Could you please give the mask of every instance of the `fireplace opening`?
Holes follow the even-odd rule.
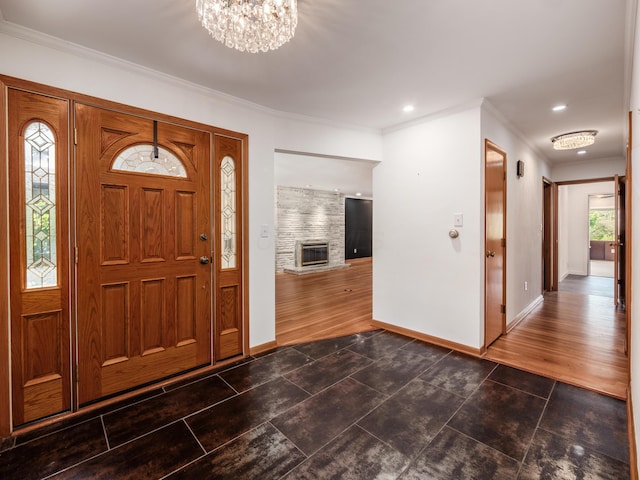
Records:
[[[325,265],[329,263],[329,246],[327,241],[320,241],[318,242],[299,242],[299,266],[303,267],[315,265]]]

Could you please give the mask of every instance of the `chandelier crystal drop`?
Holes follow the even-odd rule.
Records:
[[[208,30],[212,37],[229,47],[242,51],[254,53],[277,49],[293,37],[297,24],[297,0],[196,0],[196,8],[199,19],[204,27]]]
[[[595,140],[595,135],[599,132],[595,130],[588,130],[586,131],[580,131],[568,133],[556,136],[551,139],[554,150],[567,150],[581,148],[594,144]]]

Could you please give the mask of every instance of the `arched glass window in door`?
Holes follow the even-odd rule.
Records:
[[[36,121],[29,124],[26,129],[24,135],[25,223],[26,288],[30,289],[56,286],[58,282],[57,275],[56,190],[56,147],[54,135],[51,129],[43,122]]]
[[[112,170],[118,171],[142,173],[153,175],[159,175],[184,178],[187,178],[187,173],[185,168],[181,161],[172,153],[162,147],[158,147],[157,156],[154,153],[154,146],[150,144],[140,144],[128,148],[120,153],[113,163]]]
[[[225,156],[222,161],[220,169],[221,189],[221,234],[222,238],[221,259],[221,264],[223,269],[237,268],[237,239],[236,218],[237,214],[236,195],[236,169],[234,159],[229,156]]]

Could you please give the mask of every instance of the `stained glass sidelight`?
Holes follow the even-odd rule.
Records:
[[[186,171],[181,161],[169,151],[159,146],[157,159],[154,153],[154,146],[147,143],[130,147],[121,152],[113,163],[112,170],[142,173],[154,175],[160,175],[184,178],[188,177]]]
[[[24,137],[25,199],[26,283],[26,289],[49,287],[57,285],[56,189],[55,165],[56,161],[55,141],[53,133],[47,125],[41,122],[35,121],[27,126]]]
[[[237,256],[236,199],[236,182],[235,161],[229,156],[225,156],[222,161],[220,174],[221,182],[221,232],[222,238],[221,259],[222,269],[236,268]]]

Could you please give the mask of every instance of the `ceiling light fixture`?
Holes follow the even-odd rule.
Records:
[[[253,53],[275,50],[291,39],[294,35],[297,24],[297,0],[196,0],[196,8],[199,20],[214,38],[230,48]]]
[[[587,151],[585,150],[580,150],[577,152],[575,152],[579,155],[583,155],[587,154]]]
[[[413,112],[415,108],[414,105],[409,105],[411,104],[404,106],[402,110],[404,111],[402,112],[408,113]]]
[[[554,150],[565,150],[581,148],[591,145],[595,142],[595,136],[598,132],[595,130],[587,130],[583,131],[572,132],[556,136],[551,139]]]
[[[567,107],[568,106],[564,104],[560,104],[555,106],[551,109],[555,112],[557,112],[565,110]]]

